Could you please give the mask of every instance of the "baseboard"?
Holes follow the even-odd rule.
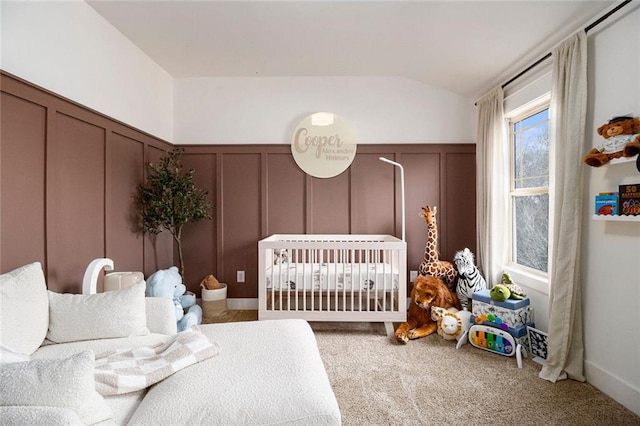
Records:
[[[258,310],[258,298],[227,298],[227,309],[232,310]],[[198,305],[202,306],[202,299],[198,298],[196,301]]]
[[[227,308],[231,310],[258,310],[258,298],[227,298]]]
[[[640,417],[640,390],[634,387],[630,384],[619,378],[603,370],[589,361],[585,361],[585,373],[587,382],[615,400]]]

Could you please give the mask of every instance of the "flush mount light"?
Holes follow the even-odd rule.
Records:
[[[326,112],[319,112],[311,115],[311,124],[314,126],[331,126],[334,122],[334,114]]]

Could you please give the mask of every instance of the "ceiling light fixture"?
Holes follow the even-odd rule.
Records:
[[[334,121],[334,114],[326,112],[320,112],[312,114],[311,118],[311,122],[313,126],[326,126],[333,125]]]

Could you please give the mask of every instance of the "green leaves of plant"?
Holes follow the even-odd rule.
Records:
[[[181,261],[182,257],[181,236],[182,228],[185,224],[211,218],[210,211],[212,206],[207,199],[208,191],[196,188],[194,181],[194,170],[182,171],[181,157],[182,149],[172,149],[156,164],[148,163],[148,172],[146,183],[139,185],[136,201],[142,222],[142,231],[146,233],[157,234],[165,230],[169,231],[177,242]],[[183,273],[183,267],[181,263],[181,273]]]

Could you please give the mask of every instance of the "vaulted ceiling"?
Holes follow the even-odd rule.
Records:
[[[407,78],[475,99],[548,52],[550,48],[613,5],[612,1],[344,1],[147,1],[87,0],[92,7],[150,57],[175,78],[211,77],[381,76]]]

